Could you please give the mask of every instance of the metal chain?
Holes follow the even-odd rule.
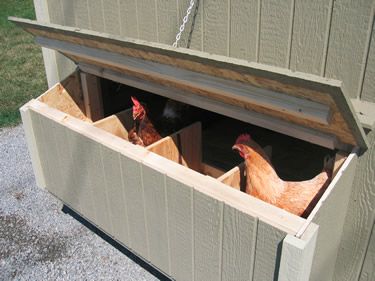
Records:
[[[183,19],[183,23],[181,25],[179,29],[179,32],[177,33],[175,42],[173,43],[173,47],[177,47],[178,41],[180,40],[182,32],[184,31],[186,23],[187,23],[189,16],[194,5],[194,0],[191,0],[185,16]]]

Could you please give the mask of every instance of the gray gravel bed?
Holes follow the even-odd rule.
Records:
[[[62,212],[62,203],[56,199],[45,190],[39,189],[36,185],[22,127],[18,126],[13,128],[0,129],[0,280],[160,280],[107,242],[70,216]]]

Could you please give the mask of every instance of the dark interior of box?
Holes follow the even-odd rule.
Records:
[[[319,146],[240,121],[228,117],[191,106],[189,106],[182,114],[186,124],[198,121],[202,122],[202,156],[203,162],[222,170],[227,171],[244,161],[238,154],[231,149],[236,139],[240,134],[249,133],[253,139],[263,147],[272,146],[272,153],[271,160],[278,174],[282,179],[292,181],[309,179],[321,172],[323,165],[323,159],[327,154],[334,157],[336,152]],[[147,105],[150,114],[160,114],[165,106],[167,99],[161,96],[105,79],[101,79],[101,83],[104,113],[105,116],[109,116],[130,108],[132,107],[130,96],[135,96],[143,103]]]

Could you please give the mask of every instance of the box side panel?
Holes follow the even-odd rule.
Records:
[[[148,237],[149,252],[150,256],[150,261],[163,271],[169,274],[170,273],[169,250],[169,240],[167,228],[167,209],[166,196],[165,175],[145,165],[142,165],[142,177],[144,193],[145,213]]]
[[[352,191],[349,202],[348,211],[345,220],[342,237],[335,270],[334,280],[341,281],[357,280],[359,277],[371,232],[371,227],[375,219],[375,131],[373,130],[367,134],[369,142],[369,148],[359,159],[354,178]]]
[[[315,249],[317,236],[318,232],[318,226],[314,224],[310,224],[308,228],[301,239],[289,234],[286,237],[283,242],[281,259],[278,280],[289,280],[308,281],[310,276],[311,268]]]
[[[170,177],[167,177],[166,181],[168,213],[168,230],[170,253],[171,275],[177,280],[184,280],[188,281],[193,280],[194,268],[193,264],[194,260],[194,248],[193,225],[193,188],[185,184]]]
[[[347,211],[349,198],[352,188],[352,184],[358,156],[352,153],[337,174],[335,178],[338,181],[332,183],[328,188],[325,194],[329,196],[323,196],[316,207],[317,211],[312,220],[315,223],[320,226],[311,274],[311,280],[331,280],[333,276],[336,259],[342,234],[345,217]]]
[[[194,213],[193,221],[194,219],[194,280],[221,280],[221,269],[222,239],[223,231],[222,227],[223,219],[223,203],[194,189],[193,199]]]
[[[27,144],[28,149],[30,157],[31,157],[32,165],[36,181],[37,186],[44,189],[46,185],[44,176],[40,157],[38,149],[38,145],[36,141],[36,138],[33,126],[33,123],[31,119],[31,110],[25,106],[20,109],[21,116]]]
[[[281,251],[283,240],[287,234],[283,231],[271,226],[263,221],[259,221],[258,226],[256,240],[257,238],[256,244],[254,269],[253,278],[254,281],[261,281],[276,280],[278,275],[281,255]]]
[[[101,148],[101,156],[103,164],[105,185],[109,209],[109,216],[112,227],[112,233],[115,238],[125,244],[130,245],[129,231],[128,224],[128,217],[126,201],[126,196],[124,189],[122,175],[120,158],[121,158],[119,153],[103,145]]]
[[[258,219],[245,214],[233,207],[224,204],[223,231],[222,262],[222,280],[253,280],[254,263],[254,259],[256,244],[256,237],[257,233]]]
[[[366,281],[375,280],[375,229],[375,224],[373,224],[372,231],[372,232],[367,250],[367,251],[363,265],[359,281]]]

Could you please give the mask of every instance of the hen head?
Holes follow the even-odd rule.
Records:
[[[251,139],[251,138],[249,134],[241,134],[237,139],[235,143],[232,148],[233,150],[237,150],[241,157],[245,159],[248,157],[251,152],[251,150],[248,144],[250,143]]]
[[[133,103],[132,112],[133,110],[133,119],[136,120],[141,120],[145,117],[146,113],[144,106],[142,106],[142,105],[135,97],[131,96],[131,99]]]

